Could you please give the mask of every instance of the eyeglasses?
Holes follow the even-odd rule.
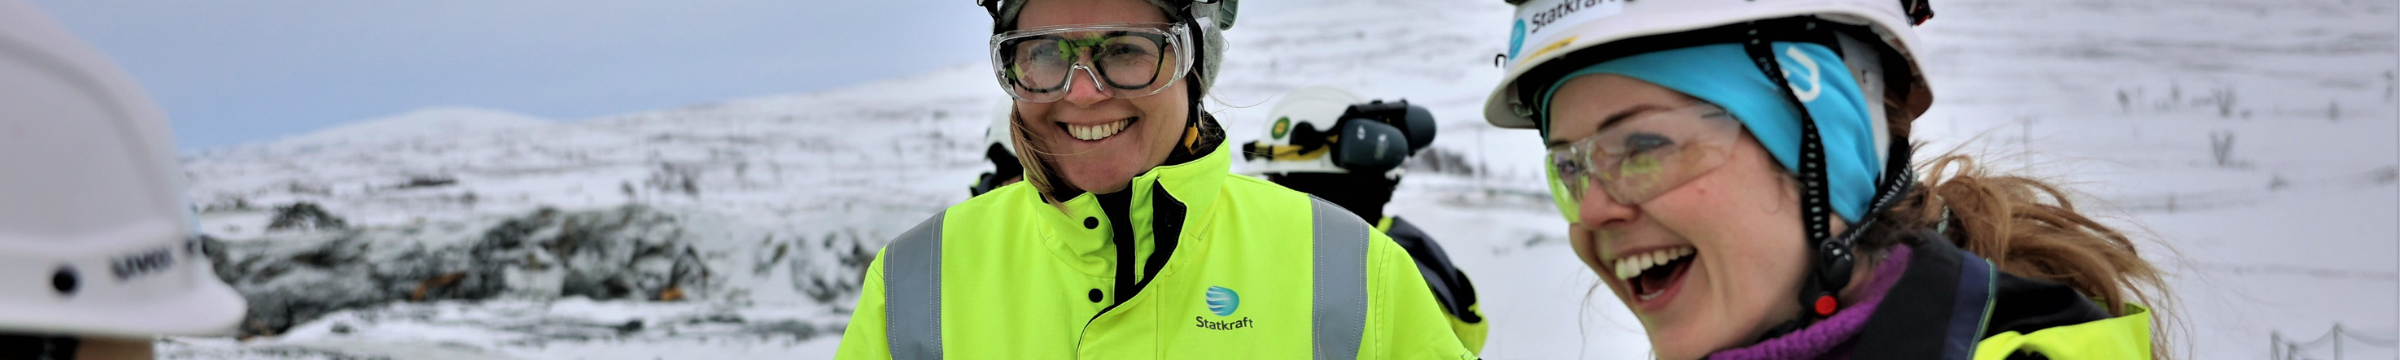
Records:
[[[1190,70],[1192,62],[1185,25],[1151,23],[1054,26],[1005,32],[991,37],[992,55],[999,81],[1013,98],[1026,102],[1053,102],[1065,97],[1076,72],[1081,71],[1094,87],[1115,98],[1136,98],[1155,94],[1170,86]]]
[[[1672,110],[1656,111],[1608,124],[1602,131],[1574,142],[1548,147],[1550,171],[1554,179],[1553,195],[1562,205],[1579,204],[1592,187],[1598,186],[1616,204],[1632,205],[1650,200],[1724,164],[1745,131],[1741,123],[1723,109],[1713,105],[1700,103]]]

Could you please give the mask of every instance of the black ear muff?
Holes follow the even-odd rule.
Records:
[[[1429,110],[1421,106],[1407,105],[1406,99],[1398,102],[1406,107],[1406,113],[1403,120],[1408,138],[1409,148],[1412,153],[1428,147],[1434,140],[1437,132],[1435,119]]]
[[[1430,111],[1423,107],[1410,105],[1405,99],[1388,102],[1379,100],[1351,105],[1340,118],[1347,120],[1361,120],[1384,123],[1394,127],[1405,135],[1407,150],[1411,154],[1428,146],[1433,142],[1436,132],[1436,124]]]
[[[1365,119],[1347,119],[1340,128],[1339,140],[1333,153],[1335,165],[1357,173],[1378,174],[1398,166],[1410,155],[1409,138],[1402,130],[1387,123]]]

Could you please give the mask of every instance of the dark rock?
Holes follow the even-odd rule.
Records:
[[[275,214],[268,227],[271,230],[302,230],[325,229],[341,229],[347,227],[346,220],[327,212],[313,202],[299,202],[276,207]]]
[[[671,215],[637,205],[604,210],[565,212],[547,208],[497,222],[472,240],[435,246],[412,238],[424,235],[399,228],[350,229],[340,233],[284,234],[280,239],[234,242],[203,238],[202,250],[212,258],[219,275],[250,300],[250,320],[244,330],[247,335],[275,334],[334,311],[377,306],[397,301],[484,300],[515,292],[537,297],[582,296],[597,300],[646,299],[670,289],[690,297],[698,287],[721,282],[683,235],[681,224]],[[512,284],[511,279],[523,279],[524,284]]]

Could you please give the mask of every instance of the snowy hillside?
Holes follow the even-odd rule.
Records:
[[[984,122],[1000,95],[989,91],[934,91],[950,84],[983,84],[989,73],[978,65],[829,93],[756,98],[574,122],[458,132],[411,132],[353,147],[292,147],[283,142],[206,152],[185,159],[204,232],[216,239],[220,273],[253,301],[250,342],[194,338],[167,340],[164,350],[197,358],[354,354],[408,358],[450,358],[462,354],[532,358],[641,358],[686,356],[703,344],[736,359],[794,353],[828,354],[857,292],[859,269],[889,237],[964,196],[964,183],[978,168],[974,150]],[[449,346],[457,354],[407,352],[424,345]],[[307,203],[318,212],[293,211]]]
[[[981,170],[981,134],[1001,94],[978,63],[822,93],[770,96],[560,123],[488,110],[429,110],[272,142],[208,150],[185,157],[195,199],[221,269],[253,302],[247,338],[174,338],[161,341],[166,358],[829,358],[855,296],[861,258],[907,227],[966,196],[965,185]],[[1981,156],[1986,165],[2054,177],[2087,192],[2079,204],[2141,231],[2146,256],[2171,268],[2186,359],[2266,358],[2273,336],[2306,343],[2336,325],[2379,339],[2394,338],[2400,298],[2400,147],[2393,73],[2400,46],[2400,4],[2390,0],[1960,0],[1935,3],[1939,16],[1925,27],[1925,60],[1939,99],[1914,132],[1930,151],[1956,149]],[[1239,142],[1264,134],[1264,113],[1283,92],[1310,85],[1338,84],[1371,98],[1405,98],[1432,109],[1442,124],[1434,150],[1489,171],[1412,174],[1389,208],[1436,237],[1475,282],[1492,325],[1487,359],[1645,358],[1647,346],[1636,324],[1571,254],[1538,175],[1539,148],[1529,131],[1495,129],[1480,120],[1480,102],[1500,75],[1492,56],[1505,51],[1507,7],[1499,1],[1335,0],[1243,16],[1211,104]],[[2393,358],[2393,349],[2351,343],[2345,358]],[[2308,357],[2332,357],[2320,342],[2304,345]]]

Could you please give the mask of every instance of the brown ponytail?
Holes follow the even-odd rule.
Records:
[[[2079,211],[2063,189],[2044,181],[2023,176],[1990,174],[1965,155],[1950,154],[1935,159],[1925,168],[1927,179],[1888,215],[1887,221],[1902,222],[1901,228],[1944,228],[1943,235],[1962,248],[1993,261],[2001,270],[2021,276],[2063,283],[2095,299],[2112,315],[2125,315],[2125,302],[2149,304],[2165,287],[2162,270],[2140,257],[2133,241],[2123,233]]]
[[[2159,333],[2173,323],[2171,316],[2158,306],[2169,300],[2161,268],[2140,257],[2133,241],[2123,232],[2099,222],[2076,207],[2066,190],[2049,182],[2025,176],[1995,174],[1979,166],[1971,157],[1954,153],[1940,156],[1921,166],[1925,179],[1879,221],[1877,228],[1893,230],[1867,236],[1862,246],[1872,249],[1885,248],[1901,240],[1908,231],[1936,229],[1953,244],[1992,261],[2003,271],[2020,276],[2065,284],[2090,297],[2112,316],[2124,316],[2130,309],[2122,305],[2136,302],[2152,309],[2153,328],[2152,347],[2156,358],[2167,358],[2166,337]]]

